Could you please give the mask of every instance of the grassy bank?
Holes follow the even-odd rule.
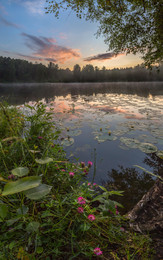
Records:
[[[23,115],[19,109],[0,104],[0,220],[1,224],[0,235],[0,259],[3,260],[21,259],[25,260],[44,259],[48,260],[55,259],[129,259],[152,259],[151,243],[148,236],[138,234],[129,229],[128,222],[126,218],[120,215],[118,208],[122,206],[117,202],[110,199],[114,195],[121,196],[122,192],[112,191],[108,191],[104,188],[94,183],[90,183],[85,179],[93,163],[88,158],[88,162],[84,162],[72,163],[67,160],[64,150],[55,140],[58,140],[60,131],[56,127],[51,113],[47,113],[44,104],[38,103],[35,107],[25,106],[28,111],[28,115]]]

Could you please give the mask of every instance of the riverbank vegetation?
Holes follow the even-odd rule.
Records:
[[[151,71],[142,66],[137,66],[133,68],[118,69],[113,69],[109,70],[104,67],[101,69],[95,66],[88,64],[82,68],[77,64],[74,67],[72,71],[69,68],[65,69],[61,69],[58,65],[51,62],[46,66],[42,64],[34,64],[25,60],[17,59],[12,59],[8,57],[4,57],[0,56],[0,83],[14,82],[132,82],[155,81],[163,81],[163,66],[160,66],[159,71],[155,66]]]
[[[67,160],[65,152],[59,143],[59,137],[60,131],[55,126],[52,112],[46,112],[46,108],[42,103],[38,103],[34,106],[27,105],[22,108],[9,107],[0,103],[0,220],[1,224],[0,235],[0,260],[17,259],[27,260],[44,259],[48,260],[53,259],[146,259],[152,259],[153,252],[150,239],[148,235],[143,235],[130,230],[127,219],[119,214],[119,208],[123,206],[118,203],[118,196],[122,196],[123,191],[109,191],[95,183],[88,182],[86,178],[93,164],[88,157],[88,162],[71,162]],[[117,195],[117,201],[112,200],[112,195]]]

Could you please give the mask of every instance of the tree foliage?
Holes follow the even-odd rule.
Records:
[[[96,35],[104,35],[106,44],[108,44],[110,50],[114,51],[116,54],[124,52],[127,54],[132,53],[134,54],[139,53],[143,54],[144,64],[150,69],[152,64],[160,64],[163,60],[163,7],[162,0],[120,0],[116,1],[112,0],[77,0],[69,1],[71,0],[54,1],[46,0],[47,4],[46,13],[55,13],[55,17],[59,17],[59,12],[62,10],[72,9],[79,18],[84,18],[87,20],[96,21],[100,24]]]
[[[137,66],[133,68],[118,69],[118,68],[113,69],[109,70],[104,67],[101,69],[96,66],[95,67],[91,64],[87,64],[81,68],[78,63],[74,67],[72,72],[69,68],[65,68],[67,69],[59,68],[58,64],[49,63],[48,66],[41,64],[34,64],[25,60],[17,59],[12,59],[8,57],[4,57],[0,56],[0,83],[4,82],[101,82],[130,81],[134,82],[135,81],[163,81],[163,66],[160,66],[160,70],[159,74],[155,66],[151,72],[142,66]]]

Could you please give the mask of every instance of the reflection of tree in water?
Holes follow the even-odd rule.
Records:
[[[134,168],[124,168],[125,167],[121,166],[120,165],[118,170],[114,169],[108,172],[108,177],[113,179],[104,184],[107,189],[121,190],[124,191],[124,196],[120,197],[115,196],[111,198],[117,200],[124,206],[124,209],[122,209],[122,213],[125,213],[132,209],[133,207],[152,186],[154,184],[154,180],[151,175],[147,173]],[[147,154],[143,162],[152,168],[153,168],[152,172],[157,175],[163,176],[163,160],[159,158],[156,154],[157,153],[153,153],[151,154]]]
[[[159,176],[163,177],[163,160],[156,155],[156,153],[151,153],[153,154],[148,155],[145,158],[143,162],[144,163],[151,167],[152,169],[153,167],[153,173],[157,175],[161,175]]]
[[[111,177],[112,181],[105,183],[105,187],[109,190],[119,190],[124,191],[124,196],[113,196],[110,198],[116,200],[124,206],[124,209],[121,210],[121,213],[125,213],[129,211],[142,197],[151,187],[154,183],[154,181],[150,175],[144,172],[140,173],[139,171],[134,168],[124,168],[123,166],[119,166],[119,170],[113,169],[108,172],[109,178]]]

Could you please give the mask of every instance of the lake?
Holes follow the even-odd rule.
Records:
[[[54,122],[62,131],[60,140],[66,151],[68,158],[73,161],[93,162],[93,166],[87,177],[88,180],[105,186],[109,189],[116,189],[124,191],[124,196],[118,199],[128,211],[132,207],[153,184],[154,178],[149,174],[138,168],[136,164],[155,174],[162,174],[163,164],[163,83],[159,82],[131,83],[132,82],[122,83],[117,83],[70,83],[12,84],[0,84],[0,100],[6,100],[10,104],[19,106],[28,103],[32,105],[41,100],[47,105],[47,111],[54,111]]]

